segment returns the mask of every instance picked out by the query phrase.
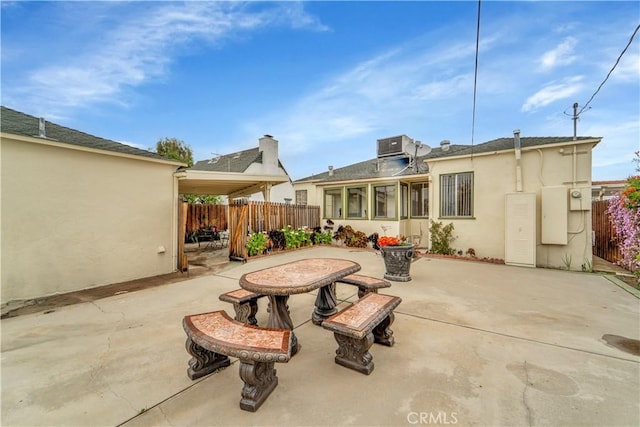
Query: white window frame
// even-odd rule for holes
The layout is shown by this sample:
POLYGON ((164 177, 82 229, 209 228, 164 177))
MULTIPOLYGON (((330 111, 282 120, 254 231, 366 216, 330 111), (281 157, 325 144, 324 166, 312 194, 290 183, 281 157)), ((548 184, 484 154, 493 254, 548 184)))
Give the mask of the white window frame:
POLYGON ((298 205, 307 205, 307 191, 306 189, 304 190, 296 190, 295 193, 295 204, 298 205))

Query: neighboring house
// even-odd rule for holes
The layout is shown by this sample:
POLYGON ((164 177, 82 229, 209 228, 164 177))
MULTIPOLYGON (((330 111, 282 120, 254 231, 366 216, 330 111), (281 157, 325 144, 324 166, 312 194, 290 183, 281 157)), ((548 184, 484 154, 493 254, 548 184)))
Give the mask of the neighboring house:
POLYGON ((577 270, 591 266, 591 168, 592 148, 602 139, 591 137, 521 137, 516 133, 513 138, 501 138, 474 146, 456 145, 435 148, 430 153, 415 159, 405 153, 410 151, 403 148, 411 139, 404 135, 378 140, 378 158, 325 172, 295 181, 296 200, 306 198, 307 203, 320 205, 323 218, 332 220, 336 226, 349 225, 368 234, 375 232, 381 235, 406 235, 422 247, 429 247, 429 220, 455 225, 453 247, 465 252, 472 247, 478 257, 498 258, 515 265, 571 268, 577 270), (389 140, 399 141, 397 152, 391 154, 385 147, 389 140))
POLYGON ((191 170, 182 163, 153 153, 55 124, 2 106, 0 116, 0 180, 1 190, 0 237, 1 303, 41 297, 175 272, 182 259, 179 235, 179 194, 186 193, 247 196, 257 191, 273 192, 277 184, 291 182, 277 160, 277 142, 269 137, 261 138, 260 148, 246 151, 254 154, 240 172, 191 170))
MULTIPOLYGON (((258 175, 262 177, 260 182, 248 182, 245 186, 240 186, 222 194, 226 195, 230 198, 248 197, 252 200, 284 203, 292 200, 294 196, 293 186, 285 169, 279 160, 278 151, 278 142, 271 135, 266 135, 259 139, 259 147, 225 155, 217 156, 211 159, 196 162, 192 167, 186 170, 189 177, 215 177, 221 174, 229 176, 251 176, 258 175)), ((195 193, 199 189, 194 189, 195 193)))
POLYGON ((626 185, 627 181, 625 180, 614 180, 610 181, 593 181, 592 186, 592 201, 604 200, 608 200, 623 191, 626 185))

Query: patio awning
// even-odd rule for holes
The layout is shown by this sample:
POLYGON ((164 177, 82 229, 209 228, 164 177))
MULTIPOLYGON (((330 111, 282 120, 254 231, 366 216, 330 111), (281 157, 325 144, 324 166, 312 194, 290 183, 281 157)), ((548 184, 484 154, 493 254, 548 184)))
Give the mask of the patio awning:
POLYGON ((289 181, 288 175, 265 175, 241 173, 191 170, 183 170, 175 174, 178 179, 179 187, 178 189, 180 194, 198 194, 225 195, 233 198, 247 196, 267 189, 274 185, 289 181))

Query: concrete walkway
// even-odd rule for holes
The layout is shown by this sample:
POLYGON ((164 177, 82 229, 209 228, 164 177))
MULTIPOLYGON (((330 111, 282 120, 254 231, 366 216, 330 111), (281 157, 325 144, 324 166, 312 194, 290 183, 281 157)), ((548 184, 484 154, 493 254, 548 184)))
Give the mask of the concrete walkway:
MULTIPOLYGON (((310 323, 315 294, 301 294, 288 299, 301 350, 288 364, 276 364, 280 384, 256 414, 238 409, 241 387, 237 364, 194 382, 186 376, 188 358, 181 323, 183 315, 222 309, 232 312, 232 306, 218 301, 219 294, 238 287, 238 279, 244 273, 306 257, 345 258, 361 263, 362 273, 382 278, 384 265, 376 252, 320 247, 257 259, 246 264, 236 264, 216 274, 64 307, 49 313, 35 313, 2 320, 2 426, 81 426, 94 425, 159 426, 260 425, 264 426, 405 425, 590 425, 595 426, 640 425, 640 300, 622 282, 601 275, 542 269, 521 268, 475 262, 422 258, 412 264, 412 282, 395 284, 384 292, 402 297, 392 328, 397 342, 393 348, 375 345, 370 349, 376 368, 367 377, 333 363, 336 345, 331 333, 310 323)), ((338 285, 338 298, 343 301, 357 300, 356 287, 338 285)), ((266 301, 261 301, 258 319, 262 325, 266 320, 266 301)))

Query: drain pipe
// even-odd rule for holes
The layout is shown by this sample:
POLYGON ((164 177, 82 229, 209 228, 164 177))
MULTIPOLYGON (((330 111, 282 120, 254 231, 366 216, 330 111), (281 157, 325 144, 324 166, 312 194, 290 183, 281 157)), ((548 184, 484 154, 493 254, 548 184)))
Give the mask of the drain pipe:
POLYGON ((514 142, 516 165, 516 192, 523 192, 522 184, 522 180, 521 157, 521 147, 520 134, 520 130, 514 130, 514 142))

